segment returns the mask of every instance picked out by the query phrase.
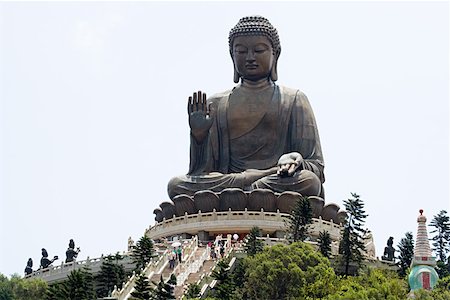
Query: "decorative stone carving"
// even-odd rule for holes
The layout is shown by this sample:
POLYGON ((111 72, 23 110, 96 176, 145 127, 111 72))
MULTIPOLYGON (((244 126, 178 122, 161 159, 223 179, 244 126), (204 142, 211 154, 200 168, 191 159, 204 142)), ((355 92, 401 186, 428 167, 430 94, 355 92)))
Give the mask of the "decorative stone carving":
POLYGON ((181 216, 185 214, 186 211, 188 214, 192 214, 197 212, 199 210, 197 210, 191 197, 186 195, 179 195, 175 197, 174 196, 173 202, 175 206, 175 212, 176 216, 181 216))
POLYGON ((339 211, 339 207, 337 204, 333 203, 327 203, 323 208, 321 215, 323 220, 329 221, 333 220, 333 222, 338 223, 339 223, 337 219, 337 212, 339 211))
POLYGON ((275 212, 276 210, 276 202, 277 200, 275 195, 272 190, 264 189, 259 189, 251 191, 248 197, 248 203, 247 208, 250 210, 256 211, 261 210, 261 207, 265 211, 271 212, 275 212))
POLYGON ((213 211, 213 209, 219 210, 220 209, 220 205, 219 196, 215 193, 209 190, 204 190, 206 191, 200 191, 195 193, 193 197, 195 206, 196 206, 197 210, 199 210, 203 212, 208 212, 213 211))
POLYGON ((313 196, 309 196, 308 199, 310 203, 312 210, 312 216, 313 218, 317 218, 321 215, 325 202, 321 197, 313 196))
POLYGON ((230 207, 233 211, 244 210, 247 206, 247 196, 241 189, 237 188, 225 188, 221 193, 219 197, 220 201, 220 211, 228 211, 230 207))
POLYGON ((341 208, 338 212, 337 214, 337 218, 338 224, 343 224, 345 221, 347 217, 347 211, 346 213, 345 209, 341 208))
POLYGON ((155 221, 159 222, 163 221, 164 215, 161 209, 161 208, 157 207, 159 208, 155 208, 153 212, 155 215, 155 221))
POLYGON ((296 202, 301 196, 299 193, 290 191, 285 191, 278 196, 277 201, 277 208, 283 213, 291 213, 294 208, 296 202))
POLYGON ((162 211, 165 218, 168 219, 172 218, 176 213, 174 203, 170 200, 169 200, 162 202, 160 205, 162 211))

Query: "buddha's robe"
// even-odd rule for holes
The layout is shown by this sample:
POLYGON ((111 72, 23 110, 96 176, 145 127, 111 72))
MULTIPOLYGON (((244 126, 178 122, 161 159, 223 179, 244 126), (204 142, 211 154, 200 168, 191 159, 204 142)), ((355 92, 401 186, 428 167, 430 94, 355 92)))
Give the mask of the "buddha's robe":
POLYGON ((173 199, 176 195, 183 194, 193 195, 196 191, 205 190, 212 190, 217 192, 229 187, 237 187, 247 191, 257 188, 267 188, 276 192, 295 191, 307 196, 323 196, 322 184, 325 180, 323 171, 324 167, 322 154, 318 132, 314 116, 307 97, 300 91, 279 86, 273 84, 259 91, 240 86, 230 91, 215 95, 207 100, 211 105, 211 116, 214 121, 207 137, 202 143, 198 143, 191 134, 190 167, 187 175, 173 178, 169 183, 168 188, 169 197, 173 199), (297 152, 301 154, 304 160, 299 169, 290 177, 281 177, 276 174, 278 160, 285 153, 297 152))

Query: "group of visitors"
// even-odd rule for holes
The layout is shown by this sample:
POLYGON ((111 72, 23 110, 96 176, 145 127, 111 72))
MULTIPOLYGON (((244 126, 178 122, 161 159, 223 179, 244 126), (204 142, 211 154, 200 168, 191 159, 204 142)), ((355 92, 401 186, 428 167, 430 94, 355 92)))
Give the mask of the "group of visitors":
POLYGON ((178 246, 171 251, 169 255, 169 267, 170 269, 174 269, 177 262, 177 260, 180 264, 182 261, 182 246, 178 246))
POLYGON ((208 244, 208 248, 210 252, 210 258, 214 260, 215 260, 218 258, 223 258, 225 253, 225 241, 223 240, 216 240, 215 242, 209 241, 208 244))

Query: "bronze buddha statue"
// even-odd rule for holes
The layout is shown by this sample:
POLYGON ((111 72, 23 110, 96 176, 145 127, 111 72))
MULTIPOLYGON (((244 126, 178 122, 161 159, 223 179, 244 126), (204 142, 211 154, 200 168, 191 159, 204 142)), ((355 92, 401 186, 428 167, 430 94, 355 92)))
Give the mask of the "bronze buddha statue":
POLYGON ((197 191, 207 190, 219 192, 227 188, 238 188, 248 192, 257 189, 268 189, 278 193, 289 191, 297 192, 305 196, 316 196, 325 198, 322 184, 325 180, 323 159, 319 136, 313 111, 306 96, 300 91, 275 84, 278 78, 277 63, 281 50, 279 38, 277 31, 266 18, 259 16, 242 17, 229 34, 229 49, 234 67, 234 82, 238 84, 231 90, 207 98, 205 93, 198 91, 188 98, 188 110, 190 130, 190 165, 188 174, 171 179, 168 185, 168 193, 171 200, 178 195, 194 195, 197 191))

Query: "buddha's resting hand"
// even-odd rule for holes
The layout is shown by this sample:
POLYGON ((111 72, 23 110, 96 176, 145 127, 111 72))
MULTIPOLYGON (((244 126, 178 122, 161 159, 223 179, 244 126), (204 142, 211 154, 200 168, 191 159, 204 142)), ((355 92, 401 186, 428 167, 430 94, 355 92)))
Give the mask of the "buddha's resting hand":
POLYGON ((296 152, 290 152, 292 153, 283 154, 279 159, 277 164, 278 168, 277 175, 283 177, 287 177, 291 176, 301 167, 303 162, 303 158, 301 154, 296 152))
POLYGON ((208 134, 209 130, 212 126, 213 120, 210 116, 210 108, 206 100, 206 94, 199 91, 196 93, 194 92, 192 97, 189 97, 188 101, 188 105, 189 125, 191 129, 191 132, 197 142, 201 142, 205 139, 208 134))

